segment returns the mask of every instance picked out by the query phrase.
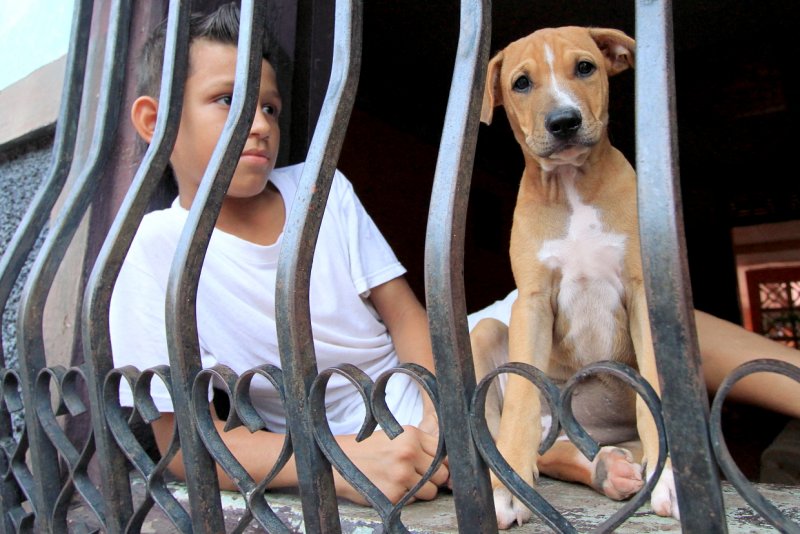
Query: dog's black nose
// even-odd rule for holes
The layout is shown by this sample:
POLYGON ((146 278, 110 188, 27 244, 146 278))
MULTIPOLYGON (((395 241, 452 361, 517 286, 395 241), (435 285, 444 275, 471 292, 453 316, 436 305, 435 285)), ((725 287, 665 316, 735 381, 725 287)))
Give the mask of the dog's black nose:
POLYGON ((561 139, 565 139, 575 134, 580 127, 582 122, 582 118, 580 113, 577 109, 571 108, 561 108, 553 111, 548 114, 545 119, 545 128, 554 136, 561 139))

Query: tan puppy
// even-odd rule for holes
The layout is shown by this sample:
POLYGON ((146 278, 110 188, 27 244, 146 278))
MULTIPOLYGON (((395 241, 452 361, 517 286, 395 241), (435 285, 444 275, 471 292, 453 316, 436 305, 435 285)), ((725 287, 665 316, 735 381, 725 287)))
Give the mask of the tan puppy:
MULTIPOLYGON (((586 364, 600 360, 615 360, 635 367, 659 391, 643 283, 638 225, 635 170, 608 139, 608 78, 633 66, 635 41, 618 30, 567 27, 540 30, 509 45, 489 62, 481 120, 490 124, 495 106, 503 105, 526 162, 514 214, 510 251, 513 272, 519 293, 512 309, 509 329, 496 321, 482 321, 473 332, 473 347, 479 376, 505 360, 530 363, 561 384, 586 364)), ((569 441, 561 440, 540 459, 536 452, 542 436, 541 407, 535 387, 520 377, 508 375, 499 426, 489 420, 499 449, 520 476, 532 483, 539 473, 586 483, 612 498, 625 499, 643 487, 640 460, 651 478, 658 454, 657 429, 645 405, 626 388, 607 379, 597 380, 577 402, 576 414, 601 444, 618 444, 640 436, 642 443, 603 448, 594 461, 587 460, 569 441)), ((495 503, 499 528, 527 521, 532 513, 493 477, 495 503)), ((657 514, 678 516, 671 466, 669 462, 650 500, 657 514)))

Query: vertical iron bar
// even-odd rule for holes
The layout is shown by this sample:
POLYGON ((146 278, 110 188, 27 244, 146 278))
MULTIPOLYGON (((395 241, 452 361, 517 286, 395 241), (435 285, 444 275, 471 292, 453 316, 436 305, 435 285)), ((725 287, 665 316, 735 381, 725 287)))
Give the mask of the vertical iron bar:
POLYGON ((323 533, 340 531, 339 519, 331 468, 315 442, 312 422, 306 408, 309 392, 317 373, 309 306, 309 283, 314 250, 329 190, 353 105, 360 71, 362 34, 362 0, 336 0, 333 60, 329 85, 301 178, 294 204, 286 224, 279 260, 276 289, 276 318, 282 367, 285 382, 287 421, 293 444, 302 500, 306 531, 323 533))
POLYGON ((191 389, 195 376, 202 370, 196 313, 196 298, 202 265, 210 238, 254 117, 259 88, 262 59, 262 46, 265 23, 266 3, 262 0, 243 0, 241 10, 235 81, 231 110, 190 209, 173 261, 167 287, 166 304, 167 337, 172 380, 174 413, 178 426, 194 531, 198 533, 215 533, 224 531, 224 526, 215 463, 198 435, 191 409, 191 389))
MULTIPOLYGON (((91 201, 94 192, 103 174, 108 156, 112 148, 118 123, 124 69, 116 68, 117 59, 127 54, 131 0, 116 0, 111 7, 108 38, 104 59, 102 87, 98 103, 98 114, 87 164, 77 179, 34 264, 23 291, 20 309, 18 331, 18 345, 24 405, 32 407, 34 402, 34 389, 37 373, 47 365, 43 339, 43 314, 46 300, 61 261, 91 201)), ((29 440, 32 471, 36 474, 33 506, 36 514, 37 529, 48 532, 51 527, 51 512, 60 488, 58 455, 42 430, 34 409, 24 411, 29 440)))
MULTIPOLYGON (((51 163, 48 172, 0 259, 0 319, 22 268, 64 185, 72 164, 80 112, 94 0, 81 0, 74 5, 70 42, 67 55, 62 97, 56 127, 51 163)), ((12 532, 13 528, 8 513, 11 508, 19 504, 20 496, 15 480, 8 479, 0 482, 0 526, 4 532, 12 532)), ((13 433, 9 414, 5 406, 0 411, 0 438, 10 438, 13 433)), ((8 366, 0 341, 0 367, 8 366)))
MULTIPOLYGON (((52 160, 48 172, 0 260, 0 312, 4 309, 19 273, 38 236, 48 219, 51 211, 65 183, 72 164, 79 118, 93 8, 93 0, 79 0, 74 7, 70 42, 66 64, 62 99, 56 126, 52 160)), ((6 366, 2 345, 0 343, 0 365, 6 366)))
POLYGON ((673 129, 676 123, 671 4, 669 0, 638 0, 636 6, 637 67, 636 84, 636 126, 638 182, 638 205, 644 270, 651 325, 658 325, 652 331, 662 392, 662 403, 680 508, 682 528, 686 532, 727 532, 719 477, 709 439, 709 411, 707 395, 702 379, 702 372, 691 304, 692 300, 686 259, 680 191, 677 136, 673 129))
POLYGON ((87 376, 93 428, 102 479, 110 482, 103 485, 103 494, 108 507, 116 512, 107 519, 106 527, 109 533, 123 532, 132 514, 132 505, 125 458, 116 445, 106 422, 103 398, 103 386, 106 375, 114 367, 109 328, 109 308, 114 285, 134 236, 148 206, 150 199, 160 182, 170 157, 180 122, 183 99, 183 89, 188 66, 190 0, 170 0, 161 88, 159 98, 160 106, 153 138, 136 175, 104 242, 87 284, 82 315, 84 357, 87 364, 87 376))
POLYGON ((469 409, 476 384, 467 324, 463 277, 464 236, 467 206, 491 34, 491 0, 462 0, 459 43, 434 182, 427 227, 425 258, 426 296, 440 398, 447 400, 439 407, 448 451, 459 451, 459 461, 449 463, 459 527, 464 532, 498 532, 487 468, 472 439, 469 422, 469 409))

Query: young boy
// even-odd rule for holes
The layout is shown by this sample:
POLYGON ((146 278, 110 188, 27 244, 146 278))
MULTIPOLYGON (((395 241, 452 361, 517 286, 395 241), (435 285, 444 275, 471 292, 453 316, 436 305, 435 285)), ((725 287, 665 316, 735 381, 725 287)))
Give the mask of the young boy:
MULTIPOLYGON (((275 74, 264 49, 258 103, 250 132, 219 215, 204 262, 197 298, 197 317, 203 367, 224 363, 238 373, 265 363, 280 365, 275 324, 275 280, 281 237, 303 166, 274 169, 280 138, 278 118, 282 105, 275 74)), ((169 363, 164 323, 164 300, 170 266, 186 217, 229 112, 234 83, 239 21, 238 9, 232 3, 207 16, 191 19, 189 63, 181 121, 170 163, 180 193, 170 208, 145 215, 125 261, 111 299, 111 334, 115 366, 133 365, 141 369, 169 363)), ((347 362, 355 364, 373 378, 402 362, 414 362, 432 370, 432 354, 426 314, 402 276, 405 272, 343 175, 335 174, 319 237, 311 275, 311 317, 319 369, 347 362)), ((363 420, 364 408, 360 396, 341 376, 331 379, 325 401, 331 428, 348 457, 394 502, 417 483, 432 461, 438 443, 436 414, 429 400, 406 375, 397 375, 388 382, 386 402, 406 431, 393 441, 381 432, 358 444, 354 438, 363 420)), ((254 381, 250 395, 271 432, 251 433, 244 428, 220 433, 231 451, 257 481, 273 467, 286 433, 285 415, 276 392, 268 383, 254 381)), ((137 132, 148 143, 152 138, 159 109, 158 96, 165 37, 163 24, 148 41, 142 56, 141 96, 132 105, 131 118, 137 132)), ((150 392, 163 417, 152 424, 158 447, 163 453, 169 444, 174 418, 171 400, 163 385, 154 381, 150 392)), ((444 465, 415 496, 420 499, 433 499, 449 474, 444 465)), ((299 485, 293 461, 272 482, 271 487, 290 487, 299 485)), ((365 500, 334 471, 337 495, 365 504, 365 500)), ((185 473, 180 455, 170 463, 170 470, 181 479, 185 473)), ((220 469, 221 487, 234 490, 235 486, 220 469)), ((133 404, 128 392, 121 392, 123 406, 133 404)))

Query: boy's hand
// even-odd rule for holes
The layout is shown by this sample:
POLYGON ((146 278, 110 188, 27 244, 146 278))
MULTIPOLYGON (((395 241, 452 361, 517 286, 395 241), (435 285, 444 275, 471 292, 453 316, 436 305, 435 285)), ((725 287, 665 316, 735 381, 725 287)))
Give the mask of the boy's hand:
MULTIPOLYGON (((378 431, 362 442, 356 442, 353 435, 337 436, 337 441, 344 452, 351 460, 392 503, 396 503, 413 487, 418 483, 431 464, 437 449, 438 436, 432 435, 413 426, 403 426, 404 432, 391 441, 383 431, 378 431)), ((441 465, 433 475, 417 492, 409 502, 419 499, 428 500, 435 498, 438 492, 438 487, 445 484, 450 476, 446 465, 441 465)), ((364 497, 345 481, 334 467, 334 477, 337 495, 359 504, 368 505, 364 497)))
POLYGON ((438 438, 440 432, 438 418, 435 411, 432 410, 424 414, 418 426, 419 430, 438 438))

